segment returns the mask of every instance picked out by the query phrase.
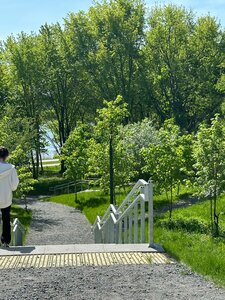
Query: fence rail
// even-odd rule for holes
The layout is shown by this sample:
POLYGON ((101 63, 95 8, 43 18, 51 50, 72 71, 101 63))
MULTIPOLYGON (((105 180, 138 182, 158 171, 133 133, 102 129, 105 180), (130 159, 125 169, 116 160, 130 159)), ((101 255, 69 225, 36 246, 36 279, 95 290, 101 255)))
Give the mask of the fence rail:
POLYGON ((77 192, 85 190, 84 189, 85 186, 85 189, 90 189, 91 186, 95 185, 95 181, 96 183, 97 179, 89 179, 87 180, 82 180, 75 182, 70 182, 54 186, 49 188, 49 191, 54 193, 55 195, 59 194, 68 193, 66 194, 72 193, 76 194, 77 192))
POLYGON ((126 243, 143 243, 147 242, 151 245, 154 245, 153 230, 153 185, 151 181, 147 182, 143 180, 139 180, 134 186, 123 202, 119 207, 112 205, 109 206, 104 216, 103 217, 97 216, 96 220, 92 228, 95 238, 95 243, 115 243, 119 244, 126 243), (147 221, 148 225, 146 225, 146 212, 148 215, 147 221))

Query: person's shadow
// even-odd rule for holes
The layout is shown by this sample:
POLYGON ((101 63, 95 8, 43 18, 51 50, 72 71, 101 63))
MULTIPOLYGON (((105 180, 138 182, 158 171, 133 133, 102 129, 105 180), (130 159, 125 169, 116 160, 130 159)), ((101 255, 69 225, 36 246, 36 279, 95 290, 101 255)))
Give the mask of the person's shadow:
POLYGON ((20 246, 15 247, 11 246, 13 247, 5 248, 0 249, 0 256, 9 255, 10 252, 15 252, 19 253, 18 252, 22 254, 31 254, 36 248, 33 246, 20 247, 20 246))

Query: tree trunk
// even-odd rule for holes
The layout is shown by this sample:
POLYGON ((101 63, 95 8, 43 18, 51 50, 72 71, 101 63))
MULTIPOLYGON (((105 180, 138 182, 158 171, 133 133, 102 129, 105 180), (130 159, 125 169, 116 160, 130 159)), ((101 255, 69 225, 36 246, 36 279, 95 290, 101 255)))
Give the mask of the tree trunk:
POLYGON ((32 170, 32 175, 35 180, 36 168, 35 163, 33 155, 33 151, 31 151, 31 156, 32 170))
POLYGON ((110 204, 117 204, 113 202, 115 201, 114 194, 114 175, 113 158, 113 141, 112 134, 110 134, 109 156, 110 170, 110 204))
POLYGON ((214 194, 214 202, 213 200, 214 208, 213 216, 214 222, 214 234, 217 238, 219 235, 219 218, 217 214, 217 193, 215 189, 214 194))
POLYGON ((41 174, 45 173, 44 172, 43 163, 42 157, 40 152, 40 160, 41 174))

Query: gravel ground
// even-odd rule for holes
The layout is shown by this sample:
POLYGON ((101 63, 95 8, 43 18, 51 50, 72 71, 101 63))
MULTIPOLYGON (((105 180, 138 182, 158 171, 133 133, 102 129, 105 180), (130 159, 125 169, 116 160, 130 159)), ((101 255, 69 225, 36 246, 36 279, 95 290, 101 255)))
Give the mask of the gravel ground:
POLYGON ((147 299, 152 300, 207 300, 211 299, 216 300, 225 300, 225 291, 216 287, 199 276, 178 265, 146 265, 133 266, 129 265, 127 266, 93 267, 59 268, 45 269, 28 269, 8 270, 0 271, 1 280, 0 281, 0 299, 5 300, 21 300, 26 299, 39 300, 50 299, 63 300, 67 299, 71 300, 75 299, 84 300, 107 300, 111 299, 126 300, 143 300, 147 299))
POLYGON ((29 200, 29 207, 32 211, 32 221, 28 235, 26 245, 42 245, 73 244, 82 244, 93 243, 93 237, 91 233, 91 227, 88 221, 84 215, 79 211, 71 207, 60 204, 49 202, 45 202, 33 199, 34 200, 29 200))

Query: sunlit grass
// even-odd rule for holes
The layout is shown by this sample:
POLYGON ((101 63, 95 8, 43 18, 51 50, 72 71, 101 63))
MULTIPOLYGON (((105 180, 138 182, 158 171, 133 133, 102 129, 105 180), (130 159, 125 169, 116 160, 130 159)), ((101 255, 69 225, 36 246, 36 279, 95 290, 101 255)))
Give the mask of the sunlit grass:
POLYGON ((183 230, 170 230, 163 228, 155 226, 155 242, 161 244, 166 251, 175 258, 179 261, 186 264, 191 267, 192 270, 210 278, 215 282, 221 284, 225 287, 225 257, 224 253, 225 249, 225 240, 220 238, 217 239, 213 238, 209 235, 197 233, 189 233, 183 230))
MULTIPOLYGON (((86 216, 90 223, 93 224, 97 216, 98 215, 99 215, 103 216, 110 203, 110 197, 109 195, 105 195, 103 192, 99 191, 90 191, 86 192, 81 192, 77 194, 77 201, 75 201, 75 195, 74 193, 70 194, 65 194, 57 196, 53 196, 47 200, 63 204, 74 207, 81 210, 86 216)), ((116 196, 117 204, 119 205, 123 200, 126 197, 127 193, 126 191, 120 191, 117 191, 116 196)))
MULTIPOLYGON (((210 227, 210 200, 204 200, 185 208, 180 208, 173 211, 172 226, 177 228, 168 229, 168 213, 158 216, 155 221, 155 241, 163 246, 165 250, 179 261, 184 263, 191 267, 193 271, 195 271, 210 278, 215 282, 225 286, 225 241, 224 237, 212 238, 210 227)), ((218 201, 218 212, 223 211, 225 204, 225 196, 221 196, 218 201)), ((220 232, 224 235, 225 227, 225 218, 223 214, 221 214, 220 221, 220 232)))

